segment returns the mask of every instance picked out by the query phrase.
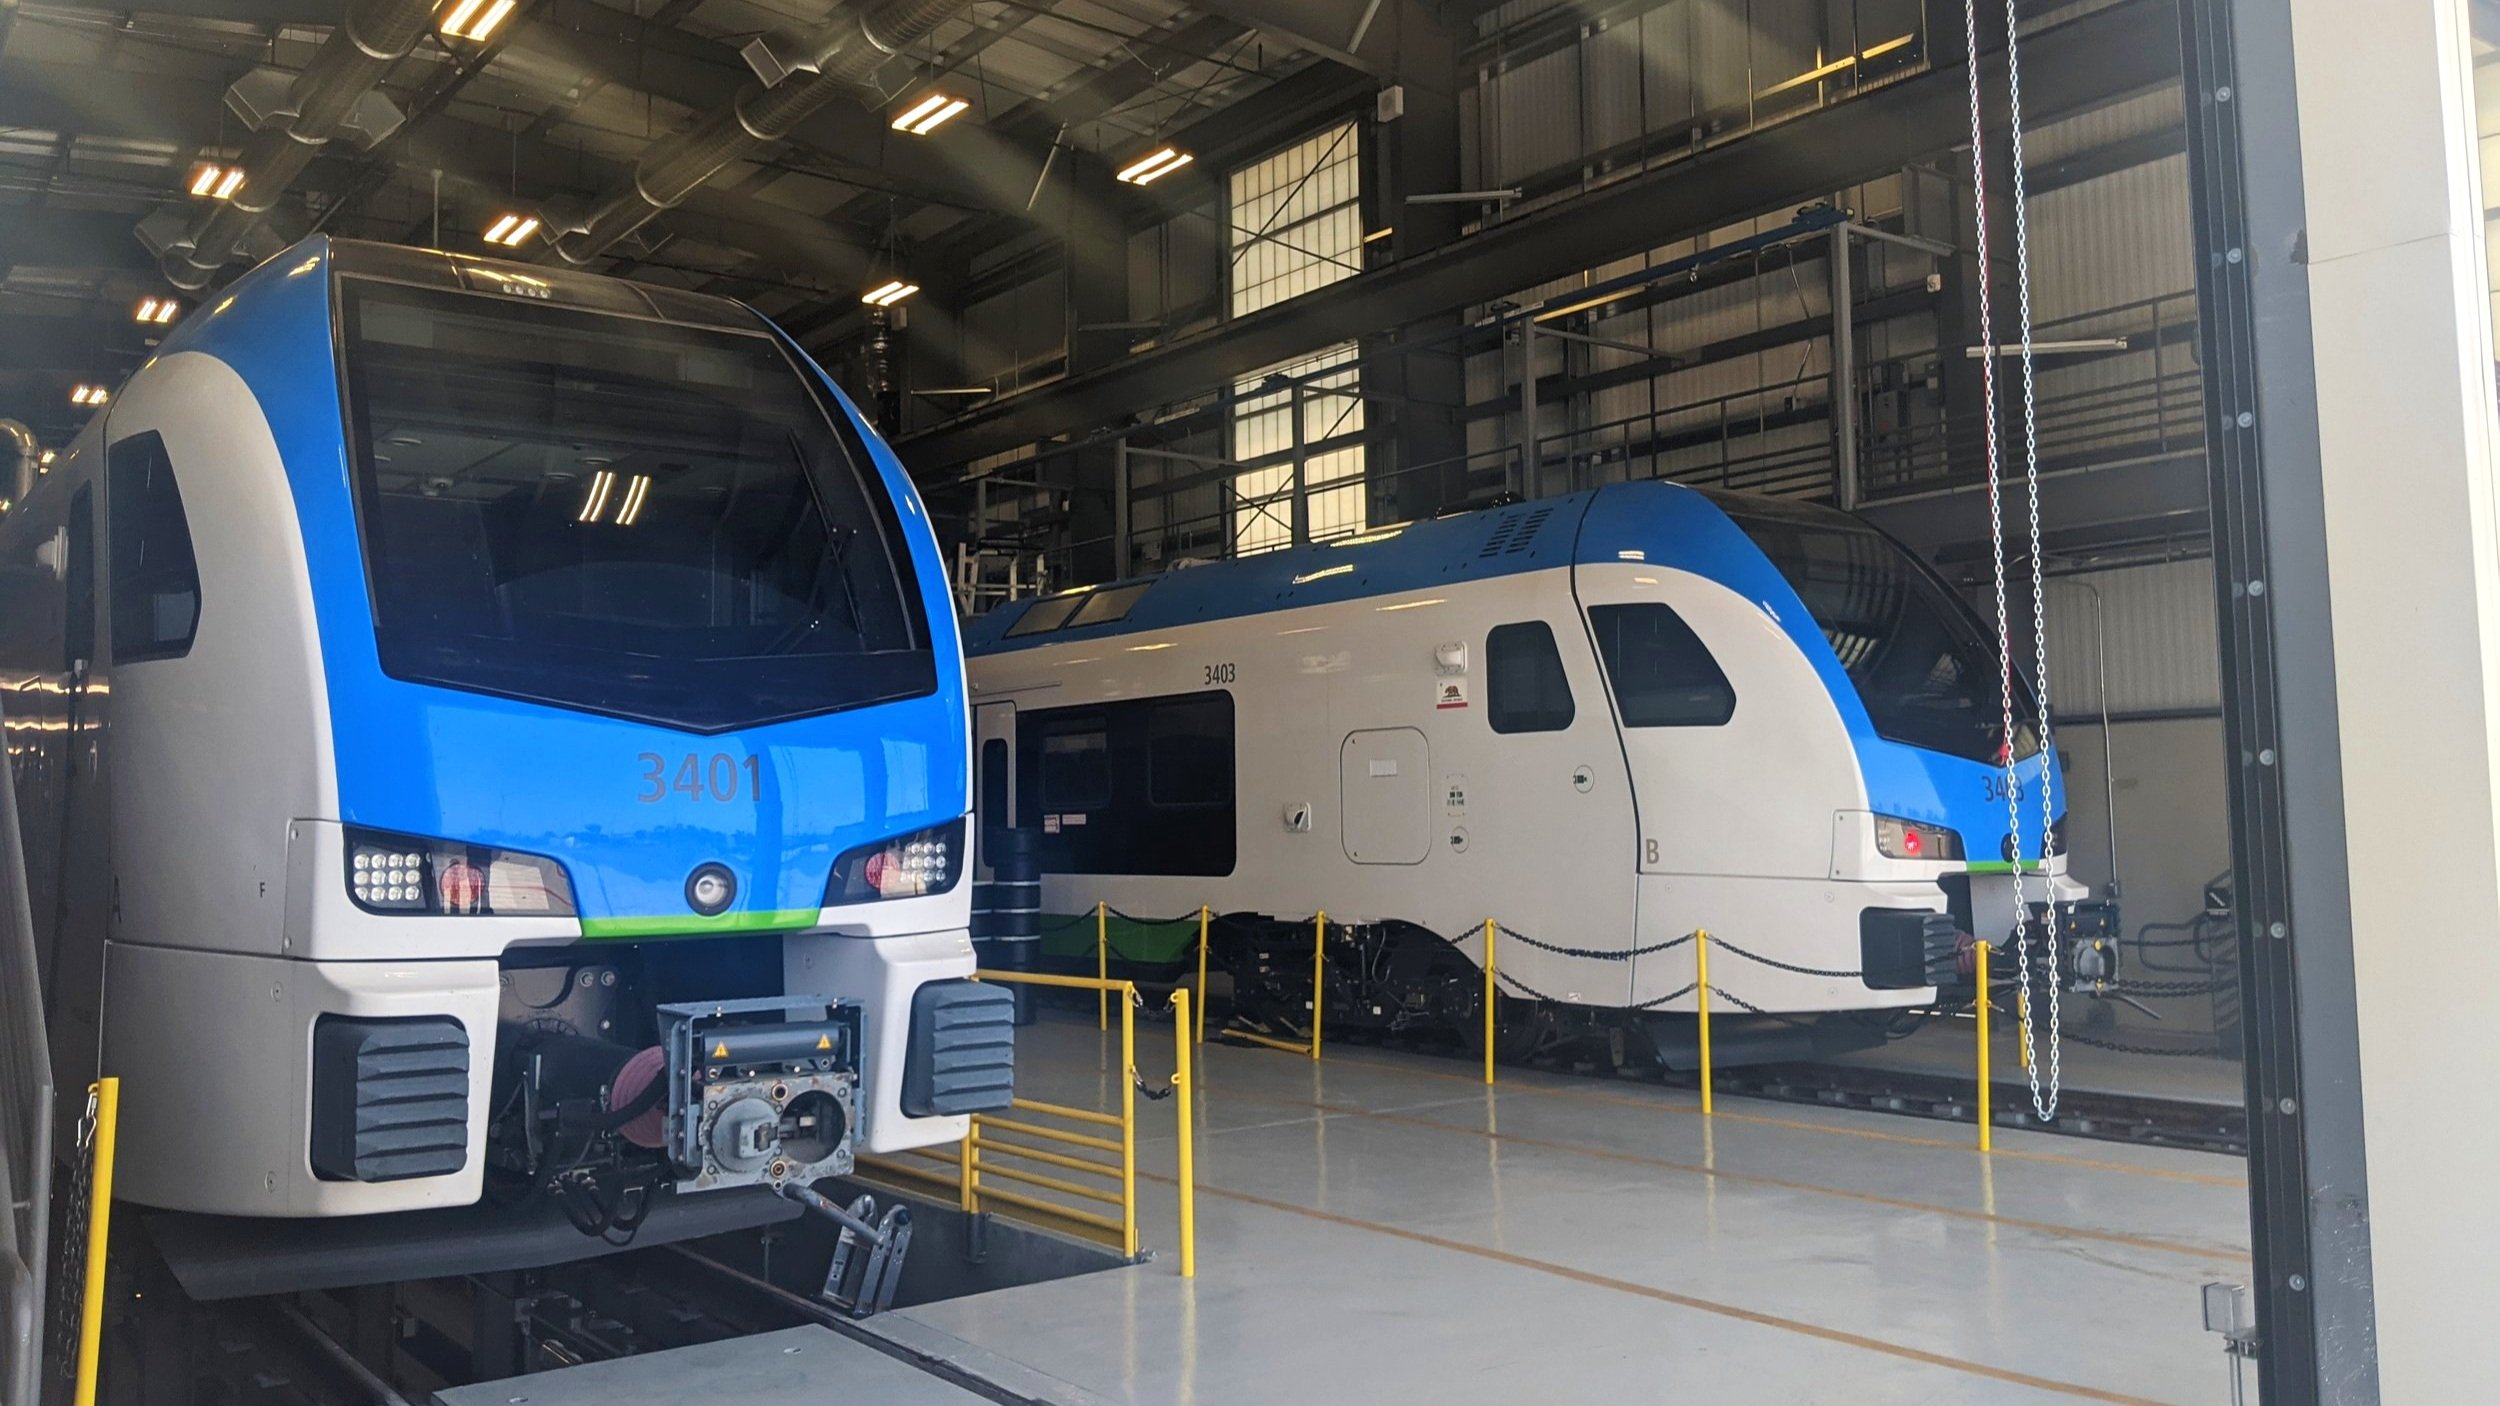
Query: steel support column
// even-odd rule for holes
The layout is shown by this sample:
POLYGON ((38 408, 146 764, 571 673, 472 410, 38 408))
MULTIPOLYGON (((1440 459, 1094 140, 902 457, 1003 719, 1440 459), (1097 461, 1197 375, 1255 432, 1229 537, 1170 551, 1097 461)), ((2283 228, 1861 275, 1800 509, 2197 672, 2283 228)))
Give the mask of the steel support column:
POLYGON ((1829 260, 1831 310, 1830 411, 1835 459, 1835 502, 1842 511, 1853 511, 1859 506, 1860 484, 1854 369, 1853 292, 1851 258, 1851 234, 1848 224, 1836 225, 1828 235, 1831 246, 1829 260))

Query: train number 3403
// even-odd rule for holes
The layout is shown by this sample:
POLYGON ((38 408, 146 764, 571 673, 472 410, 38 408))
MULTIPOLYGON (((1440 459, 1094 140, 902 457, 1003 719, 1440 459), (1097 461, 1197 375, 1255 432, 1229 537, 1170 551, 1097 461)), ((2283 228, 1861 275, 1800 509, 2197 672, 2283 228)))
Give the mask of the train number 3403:
POLYGON ((677 764, 672 777, 667 758, 658 753, 640 753, 643 787, 636 799, 645 804, 662 802, 673 792, 695 801, 733 802, 742 798, 758 802, 761 798, 760 757, 714 753, 707 758, 698 754, 686 753, 677 764))

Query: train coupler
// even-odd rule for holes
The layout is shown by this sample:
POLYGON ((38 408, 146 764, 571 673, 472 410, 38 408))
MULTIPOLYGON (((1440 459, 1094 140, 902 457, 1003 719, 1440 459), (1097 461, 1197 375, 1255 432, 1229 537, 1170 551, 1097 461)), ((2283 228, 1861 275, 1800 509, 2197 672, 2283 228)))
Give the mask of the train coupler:
POLYGON ((818 1298, 846 1316, 856 1319, 869 1317, 891 1307, 899 1285, 912 1235, 912 1214, 908 1205, 896 1203, 878 1217, 874 1197, 862 1193, 846 1207, 803 1184, 785 1181, 775 1190, 810 1212, 833 1221, 841 1229, 818 1298))

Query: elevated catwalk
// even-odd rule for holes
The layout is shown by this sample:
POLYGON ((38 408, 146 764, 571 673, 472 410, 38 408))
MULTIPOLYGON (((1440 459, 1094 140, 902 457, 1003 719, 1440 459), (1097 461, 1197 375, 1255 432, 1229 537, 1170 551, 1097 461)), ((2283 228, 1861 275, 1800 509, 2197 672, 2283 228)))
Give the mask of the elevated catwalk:
MULTIPOLYGON (((1705 1123, 1692 1092, 1505 1069, 1494 1091, 1454 1062, 1345 1046, 1323 1061, 1212 1044, 1203 1047, 1198 1279, 1177 1277, 1169 1104, 1141 1115, 1148 1264, 890 1312, 869 1326, 915 1352, 952 1361, 1029 1399, 1225 1405, 1322 1401, 1542 1402, 1670 1399, 1725 1402, 2204 1402, 2222 1397, 2220 1341, 2200 1331, 2199 1285, 2249 1276, 2243 1165, 2229 1157, 2002 1132, 1993 1157, 1975 1154, 1966 1128, 1730 1099, 1705 1123)), ((1020 1084, 1029 1095, 1077 1104, 1113 1097, 1116 1039, 1056 1012, 1022 1034, 1020 1084)), ((1139 1063, 1152 1079, 1171 1069, 1168 1029, 1141 1025, 1139 1063)))

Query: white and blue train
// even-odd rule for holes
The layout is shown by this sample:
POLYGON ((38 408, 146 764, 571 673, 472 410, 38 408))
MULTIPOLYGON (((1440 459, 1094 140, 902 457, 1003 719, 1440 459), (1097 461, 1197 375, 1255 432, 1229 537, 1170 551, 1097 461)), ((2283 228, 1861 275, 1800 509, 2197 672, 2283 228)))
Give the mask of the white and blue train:
MULTIPOLYGON (((2001 938, 2015 916, 2005 758, 2018 789, 2055 783, 2032 724, 2001 725, 1998 649, 1968 605, 1903 548, 1855 518, 1809 505, 1643 482, 1444 517, 1350 539, 1051 596, 994 611, 967 628, 983 824, 1036 832, 1045 912, 1165 915, 1212 907, 1241 1013, 1259 1025, 1299 1025, 1310 996, 1309 913, 1344 924, 1327 964, 1329 1027, 1477 1029, 1484 919, 1509 926, 1496 966, 1523 1007, 1504 1018, 1521 1050, 1573 1035, 1643 1032, 1673 1064, 1689 1045, 1697 953, 1674 940, 1702 928, 1770 964, 1722 953, 1711 984, 1784 1021, 1760 1021, 1727 1052, 1786 1057, 1880 1038, 1893 1009, 1931 1003, 1974 933, 2001 938)), ((1196 932, 1116 927, 1111 941, 1125 957, 1178 960, 1196 932)), ((2066 905, 2083 897, 2050 840, 2048 891, 2066 905)), ((1058 939, 1091 961, 1091 923, 1058 939)))
POLYGON ((123 1090, 118 1193, 154 1207, 266 1217, 329 1217, 473 1204, 485 1191, 556 1194, 594 1229, 639 1213, 655 1193, 802 1182, 849 1168, 853 1154, 956 1140, 970 1111, 1004 1103, 1013 1065, 1001 993, 973 982, 964 861, 970 760, 959 642, 934 536, 903 469, 819 368, 756 313, 726 300, 563 271, 315 237, 198 307, 0 519, 0 679, 61 1085, 117 1074, 123 1090))

